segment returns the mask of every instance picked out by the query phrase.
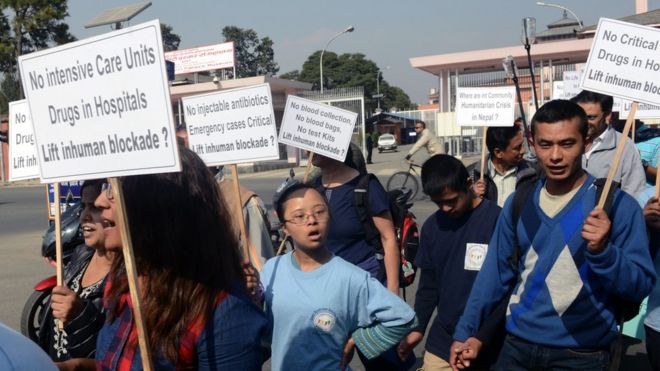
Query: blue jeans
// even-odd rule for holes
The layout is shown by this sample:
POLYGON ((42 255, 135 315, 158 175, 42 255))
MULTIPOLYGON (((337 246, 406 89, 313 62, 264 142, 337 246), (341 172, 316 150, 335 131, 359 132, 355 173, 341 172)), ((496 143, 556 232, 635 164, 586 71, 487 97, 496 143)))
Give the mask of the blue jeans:
POLYGON ((529 370, 577 370, 584 371, 589 370, 600 371, 609 369, 610 357, 610 351, 603 349, 583 349, 557 348, 544 346, 532 343, 511 335, 507 335, 494 370, 508 371, 529 370))

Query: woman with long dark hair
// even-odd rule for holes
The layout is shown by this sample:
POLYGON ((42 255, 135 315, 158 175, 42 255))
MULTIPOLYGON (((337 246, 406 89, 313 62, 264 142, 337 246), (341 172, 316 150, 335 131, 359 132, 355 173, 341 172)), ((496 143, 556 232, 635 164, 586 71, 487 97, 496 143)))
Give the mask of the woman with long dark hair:
MULTIPOLYGON (((267 324, 262 312, 247 296, 236 240, 230 226, 230 212, 218 192, 213 177, 199 157, 189 150, 180 147, 182 171, 177 173, 132 176, 121 179, 141 291, 143 314, 155 369, 194 369, 261 370, 260 338, 267 324)), ((97 368, 103 370, 141 369, 141 361, 123 257, 119 257, 113 265, 106 288, 104 300, 108 319, 99 336, 96 359, 97 368)), ((106 184, 95 204, 102 210, 106 249, 117 250, 122 247, 113 189, 106 184)))

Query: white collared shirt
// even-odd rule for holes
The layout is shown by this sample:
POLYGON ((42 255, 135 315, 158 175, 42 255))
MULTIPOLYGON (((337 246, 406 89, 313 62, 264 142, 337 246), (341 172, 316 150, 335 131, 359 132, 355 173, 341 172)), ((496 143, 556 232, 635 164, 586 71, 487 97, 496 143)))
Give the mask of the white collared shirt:
POLYGON ((495 167, 491 159, 488 162, 488 168, 490 176, 492 180, 497 188, 497 205, 502 208, 508 196, 515 191, 517 178, 516 177, 517 171, 517 167, 515 166, 503 173, 498 172, 495 167))
POLYGON ((606 134, 607 134, 609 127, 603 132, 603 133, 593 140, 592 144, 589 150, 584 154, 587 160, 588 160, 591 154, 592 153, 596 150, 603 141, 606 134))

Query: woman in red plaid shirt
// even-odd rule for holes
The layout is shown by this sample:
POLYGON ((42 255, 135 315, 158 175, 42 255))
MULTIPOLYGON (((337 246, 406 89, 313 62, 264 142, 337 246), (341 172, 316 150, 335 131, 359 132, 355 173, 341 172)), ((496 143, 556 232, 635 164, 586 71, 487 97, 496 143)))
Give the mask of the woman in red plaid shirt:
MULTIPOLYGON (((182 172, 178 173, 133 176, 122 179, 124 195, 140 283, 143 309, 154 369, 201 370, 260 370, 262 362, 260 340, 267 323, 263 313, 247 296, 239 257, 238 244, 230 228, 230 211, 219 194, 213 178, 200 158, 189 150, 181 148, 182 172)), ((108 319, 98 337, 96 362, 76 360, 62 366, 94 366, 100 370, 140 370, 142 366, 123 259, 121 255, 113 264, 105 290, 104 303, 108 319)), ((121 249, 122 245, 112 189, 107 184, 95 204, 102 209, 106 249, 121 249)))

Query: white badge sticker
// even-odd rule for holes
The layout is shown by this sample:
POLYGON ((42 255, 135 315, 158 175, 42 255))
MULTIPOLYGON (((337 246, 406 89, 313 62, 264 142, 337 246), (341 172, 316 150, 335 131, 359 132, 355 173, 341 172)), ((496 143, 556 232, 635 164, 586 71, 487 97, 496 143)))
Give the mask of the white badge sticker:
POLYGON ((470 243, 466 243, 466 252, 465 256, 464 269, 467 270, 479 271, 485 259, 487 252, 488 248, 488 244, 470 243))

